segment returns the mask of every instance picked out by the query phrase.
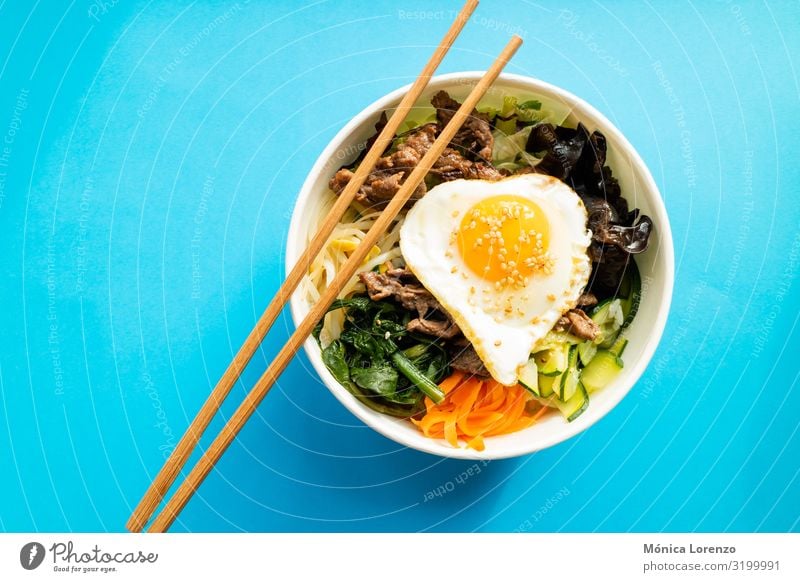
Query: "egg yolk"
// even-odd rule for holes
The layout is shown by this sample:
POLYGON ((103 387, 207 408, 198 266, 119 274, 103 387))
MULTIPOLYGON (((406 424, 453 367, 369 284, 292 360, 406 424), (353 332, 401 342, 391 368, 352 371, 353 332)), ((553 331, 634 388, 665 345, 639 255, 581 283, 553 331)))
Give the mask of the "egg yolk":
POLYGON ((552 270, 552 261, 548 254, 550 227, 545 214, 535 202, 517 195, 500 195, 485 199, 471 207, 462 219, 455 236, 461 257, 472 272, 483 279, 494 283, 498 288, 507 286, 522 287, 527 285, 529 277, 538 274, 549 274, 552 270))

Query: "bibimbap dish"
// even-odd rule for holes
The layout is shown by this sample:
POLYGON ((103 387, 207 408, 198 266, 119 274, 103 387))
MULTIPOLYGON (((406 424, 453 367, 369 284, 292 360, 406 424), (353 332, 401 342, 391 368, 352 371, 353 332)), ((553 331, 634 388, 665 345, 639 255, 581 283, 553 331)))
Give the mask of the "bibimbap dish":
MULTIPOLYGON (((518 439, 537 425, 578 424, 626 368, 631 344, 641 340, 629 332, 637 321, 644 296, 640 263, 646 262, 649 280, 658 252, 657 233, 669 233, 662 211, 654 214, 638 209, 637 180, 630 180, 631 192, 618 179, 614 160, 622 159, 597 123, 585 118, 571 101, 538 86, 505 87, 502 79, 471 115, 382 240, 374 248, 315 331, 311 351, 357 405, 438 443, 434 452, 468 450, 473 457, 512 437, 518 439)), ((458 96, 463 84, 431 83, 425 102, 419 103, 369 176, 293 299, 307 309, 331 280, 460 105, 458 96)), ((311 236, 338 194, 347 185, 367 148, 387 118, 386 110, 378 112, 371 135, 361 137, 344 151, 361 152, 334 165, 328 157, 316 180, 316 201, 304 211, 306 237, 311 236)), ((659 335, 664 322, 645 323, 659 335)), ((671 278, 671 245, 668 264, 671 278)))

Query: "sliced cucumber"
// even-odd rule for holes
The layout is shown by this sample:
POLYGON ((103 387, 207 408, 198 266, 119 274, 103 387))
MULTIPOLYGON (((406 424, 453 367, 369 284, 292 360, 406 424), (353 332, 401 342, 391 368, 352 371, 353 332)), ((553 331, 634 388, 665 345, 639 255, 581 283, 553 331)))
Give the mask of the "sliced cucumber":
POLYGON ((580 361, 585 367, 588 364, 597 352, 598 349, 596 344, 593 341, 587 340, 579 344, 577 348, 580 361))
POLYGON ((570 344, 560 344, 549 349, 537 352, 533 357, 540 373, 546 376, 558 376, 567 369, 570 344))
POLYGON ((638 310, 641 298, 641 277, 637 265, 631 256, 620 286, 620 294, 622 298, 621 304, 624 316, 623 328, 628 326, 632 321, 638 310))
POLYGON ((555 391, 556 382, 560 380, 560 376, 547 376, 540 373, 538 376, 538 385, 539 395, 543 398, 549 397, 553 395, 555 391))
POLYGON ((618 356, 610 351, 606 350, 599 350, 594 357, 582 371, 580 376, 580 380, 590 393, 604 388, 622 369, 624 364, 618 356))
POLYGON ((580 377, 580 373, 578 369, 578 357, 577 346, 574 345, 570 347, 568 358, 568 368, 560 377, 561 381, 559 387, 559 397, 562 402, 566 402, 570 400, 575 393, 580 377))
POLYGON ((595 306, 591 313, 591 319, 596 323, 600 324, 606 321, 608 317, 608 311, 611 304, 615 299, 613 296, 600 302, 595 306))
POLYGON ((530 358, 521 371, 518 380, 523 387, 538 397, 539 393, 539 381, 538 383, 539 376, 536 363, 534 359, 530 358))
POLYGON ((581 342, 581 339, 574 335, 564 331, 556 331, 550 330, 536 345, 536 352, 547 350, 557 347, 562 347, 564 343, 571 344, 576 344, 581 342))
POLYGON ((595 341, 600 347, 607 348, 613 345, 620 331, 625 320, 625 316, 622 307, 622 303, 620 299, 608 299, 599 304, 592 313, 591 318, 600 328, 601 334, 595 341))
POLYGON ((609 349, 610 352, 616 356, 621 357, 628 343, 627 339, 622 337, 618 337, 614 343, 609 349))
POLYGON ((575 391, 570 399, 565 402, 557 401, 554 402, 568 422, 572 422, 582 414, 589 407, 589 395, 585 386, 579 381, 575 391))

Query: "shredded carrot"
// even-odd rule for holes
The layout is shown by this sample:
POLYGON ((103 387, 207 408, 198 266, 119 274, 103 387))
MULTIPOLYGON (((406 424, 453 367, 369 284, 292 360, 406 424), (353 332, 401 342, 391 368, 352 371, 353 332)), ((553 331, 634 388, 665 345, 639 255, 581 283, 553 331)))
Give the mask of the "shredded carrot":
POLYGON ((438 405, 428 398, 425 399, 426 413, 420 420, 412 419, 415 425, 429 438, 444 438, 452 447, 457 447, 459 439, 463 440, 467 447, 480 451, 484 450, 485 446, 484 438, 518 431, 530 426, 547 411, 549 407, 543 406, 531 414, 526 406, 531 396, 521 385, 505 386, 494 381, 466 375, 462 372, 456 371, 441 382, 439 386, 446 395, 444 400, 438 405))

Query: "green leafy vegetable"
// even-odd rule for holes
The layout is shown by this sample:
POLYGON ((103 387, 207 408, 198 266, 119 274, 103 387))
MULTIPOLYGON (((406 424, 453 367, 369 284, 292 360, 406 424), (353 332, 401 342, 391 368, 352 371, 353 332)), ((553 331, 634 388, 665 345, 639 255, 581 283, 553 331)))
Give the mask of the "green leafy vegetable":
POLYGON ((329 310, 346 309, 345 322, 341 336, 322 351, 323 361, 336 379, 364 403, 374 409, 399 416, 408 416, 422 409, 425 395, 438 403, 445 396, 437 384, 449 373, 449 359, 443 346, 430 338, 409 333, 405 327, 412 315, 392 301, 372 301, 365 295, 336 301, 329 310))
POLYGON ((425 374, 410 360, 400 351, 395 351, 391 356, 394 364, 399 371, 404 375, 421 391, 436 403, 442 402, 444 394, 437 384, 432 381, 430 377, 425 374))
POLYGON ((347 350, 342 342, 336 340, 322 351, 322 357, 323 361, 336 380, 340 382, 354 397, 367 406, 380 413, 403 418, 408 418, 422 411, 424 407, 421 393, 414 394, 407 391, 403 393, 395 393, 395 398, 390 401, 373 394, 364 391, 355 383, 351 381, 350 369, 347 363, 347 350))
POLYGON ((541 110, 542 104, 539 100, 528 100, 518 105, 518 109, 523 110, 541 110))
POLYGON ((337 381, 346 386, 352 385, 350 378, 349 367, 346 362, 346 354, 344 346, 339 340, 335 340, 326 348, 322 352, 322 359, 326 366, 337 381))
POLYGON ((381 396, 391 398, 396 392, 398 380, 398 372, 392 365, 385 361, 381 361, 377 365, 367 368, 353 368, 349 371, 353 380, 360 388, 374 392, 381 396))

